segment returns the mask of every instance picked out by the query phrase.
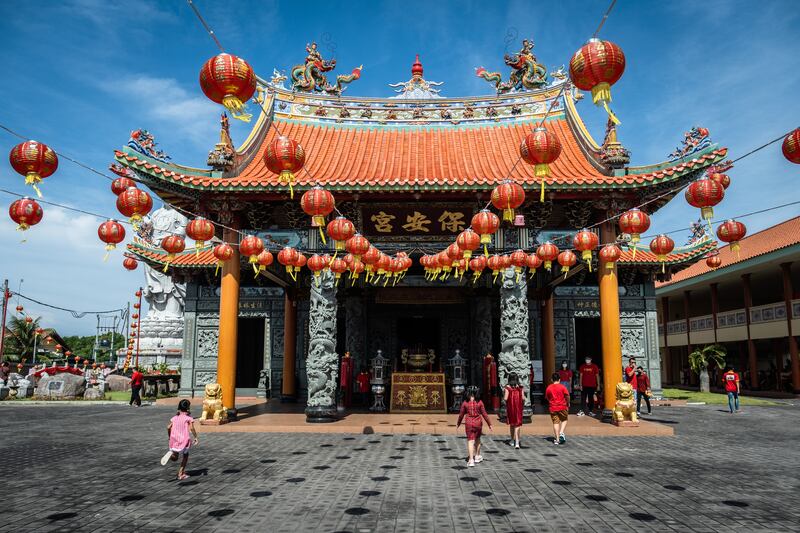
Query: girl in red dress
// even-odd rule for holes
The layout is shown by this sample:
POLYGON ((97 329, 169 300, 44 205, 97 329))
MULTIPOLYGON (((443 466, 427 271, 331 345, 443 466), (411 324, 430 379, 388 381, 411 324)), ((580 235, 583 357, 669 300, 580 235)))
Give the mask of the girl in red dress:
POLYGON ((491 432, 492 425, 484 406, 483 402, 479 399, 478 387, 472 386, 467 389, 467 399, 462 403, 457 424, 458 429, 466 416, 465 429, 468 442, 467 448, 468 454, 468 467, 474 467, 476 463, 482 462, 484 457, 480 454, 481 448, 482 421, 485 420, 491 432))
POLYGON ((506 405, 507 421, 509 427, 511 439, 508 444, 518 449, 520 448, 520 435, 523 416, 524 388, 519 382, 519 378, 515 373, 511 373, 508 378, 508 383, 504 390, 504 401, 506 405))

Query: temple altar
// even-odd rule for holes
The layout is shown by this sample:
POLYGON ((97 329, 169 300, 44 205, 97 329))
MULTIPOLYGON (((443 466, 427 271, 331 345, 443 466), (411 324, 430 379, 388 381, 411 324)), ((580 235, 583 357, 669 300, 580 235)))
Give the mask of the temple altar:
POLYGON ((431 372, 427 373, 415 372, 394 372, 391 377, 390 413, 426 413, 445 414, 447 410, 445 383, 445 375, 441 372, 431 372))

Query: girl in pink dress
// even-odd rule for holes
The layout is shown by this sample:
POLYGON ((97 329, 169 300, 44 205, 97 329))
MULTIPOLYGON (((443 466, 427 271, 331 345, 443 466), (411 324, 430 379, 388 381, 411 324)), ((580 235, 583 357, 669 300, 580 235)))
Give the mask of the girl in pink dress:
POLYGON ((485 420, 491 432, 492 425, 489 419, 483 403, 479 398, 478 388, 473 386, 467 389, 467 399, 462 403, 457 424, 458 429, 466 416, 465 428, 467 437, 468 467, 474 467, 476 463, 482 462, 484 457, 480 454, 481 448, 481 442, 482 426, 483 420, 485 420))
POLYGON ((169 440, 169 451, 162 457, 161 462, 163 467, 170 461, 177 461, 178 457, 182 457, 177 478, 179 480, 183 480, 189 477, 185 472, 186 466, 188 462, 188 455, 191 444, 198 445, 197 433, 194 427, 194 421, 189 412, 190 408, 190 404, 189 400, 184 399, 179 402, 177 414, 171 418, 170 422, 167 428, 169 440))
POLYGON ((508 384, 504 390, 504 401, 506 405, 507 421, 509 427, 511 439, 508 444, 518 449, 520 448, 520 437, 523 415, 524 392, 523 387, 519 382, 519 378, 515 373, 511 373, 508 378, 508 384))

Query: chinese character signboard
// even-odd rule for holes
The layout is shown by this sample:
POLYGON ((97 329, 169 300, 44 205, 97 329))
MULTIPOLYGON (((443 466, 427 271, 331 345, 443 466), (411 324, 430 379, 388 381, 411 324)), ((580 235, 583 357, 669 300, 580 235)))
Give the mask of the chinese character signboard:
POLYGON ((455 236, 469 226, 473 212, 470 207, 456 206, 434 206, 422 204, 417 204, 406 207, 393 205, 375 206, 366 206, 362 208, 363 233, 368 236, 455 236))

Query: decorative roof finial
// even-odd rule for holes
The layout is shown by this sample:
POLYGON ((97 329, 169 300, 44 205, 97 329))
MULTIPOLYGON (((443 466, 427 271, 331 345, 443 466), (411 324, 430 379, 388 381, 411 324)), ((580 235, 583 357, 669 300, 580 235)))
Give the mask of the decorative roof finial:
POLYGON ((419 59, 419 54, 416 54, 415 62, 413 63, 411 71, 413 77, 417 77, 421 78, 423 75, 423 66, 419 59))

